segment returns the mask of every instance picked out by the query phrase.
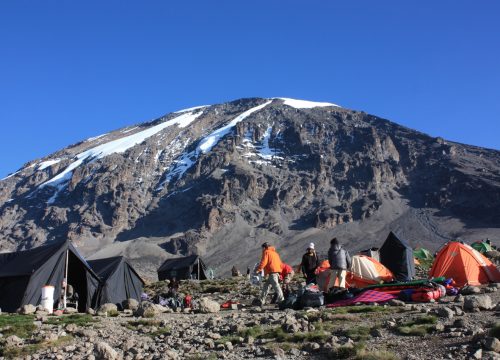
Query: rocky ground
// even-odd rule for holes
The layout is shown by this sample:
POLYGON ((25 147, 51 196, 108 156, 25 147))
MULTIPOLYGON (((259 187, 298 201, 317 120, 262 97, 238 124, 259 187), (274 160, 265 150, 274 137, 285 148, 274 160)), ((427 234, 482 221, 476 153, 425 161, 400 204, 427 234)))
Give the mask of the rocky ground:
MULTIPOLYGON (((500 313, 500 287, 496 284, 479 288, 467 288, 457 297, 446 297, 435 303, 409 304, 394 300, 385 305, 361 305, 333 309, 311 308, 298 311, 290 310, 280 311, 273 305, 258 307, 250 305, 259 289, 249 284, 245 277, 231 279, 181 283, 181 294, 191 294, 194 299, 193 310, 175 310, 146 302, 139 304, 133 300, 126 303, 124 311, 117 311, 116 306, 109 304, 89 314, 68 314, 53 316, 29 306, 22 309, 25 314, 4 314, 0 316, 0 358, 47 359, 241 359, 469 359, 500 359, 500 327, 497 321, 500 313), (227 310, 220 310, 220 305, 228 300, 240 303, 227 310)), ((165 292, 166 282, 157 282, 146 287, 150 297, 165 292)))

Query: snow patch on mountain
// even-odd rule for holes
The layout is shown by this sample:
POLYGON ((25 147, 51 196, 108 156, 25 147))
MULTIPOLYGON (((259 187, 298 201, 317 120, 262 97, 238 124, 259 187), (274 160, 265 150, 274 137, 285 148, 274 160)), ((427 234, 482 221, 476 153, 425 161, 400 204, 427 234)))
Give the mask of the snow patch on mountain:
POLYGON ((136 126, 134 127, 120 131, 123 133, 127 133, 132 131, 138 128, 138 126, 136 126))
POLYGON ((102 134, 100 135, 86 139, 85 142, 90 142, 98 139, 103 137, 107 135, 108 134, 102 134))
POLYGON ((245 152, 241 155, 248 159, 250 163, 261 165, 272 165, 272 162, 278 160, 284 160, 278 151, 271 149, 270 143, 270 137, 271 139, 273 125, 268 125, 267 129, 259 141, 255 142, 252 141, 253 135, 251 132, 247 132, 242 140, 242 144, 239 148, 245 152))
POLYGON ((38 170, 43 170, 51 166, 60 162, 62 160, 59 158, 55 159, 52 159, 44 161, 38 164, 37 169, 38 170))
POLYGON ((196 110, 197 110, 211 106, 209 105, 203 105, 201 106, 197 106, 189 108, 176 111, 173 113, 175 113, 192 112, 196 110))
POLYGON ((284 100, 284 105, 287 105, 294 108, 301 109, 320 107, 326 107, 331 106, 338 107, 340 106, 332 103, 324 102, 317 102, 302 100, 287 98, 276 98, 279 99, 284 100))
POLYGON ((76 155, 76 160, 65 169, 54 177, 43 183, 37 188, 41 189, 47 186, 52 186, 57 188, 56 194, 51 199, 53 202, 57 193, 61 191, 64 186, 59 186, 70 180, 75 169, 84 163, 94 161, 115 153, 122 153, 134 146, 141 143, 148 138, 156 134, 166 128, 171 126, 176 125, 182 128, 187 126, 202 114, 202 111, 196 114, 190 113, 185 113, 175 118, 162 123, 140 132, 118 139, 105 143, 76 155))
POLYGON ((209 152, 218 142, 221 139, 225 136, 231 131, 234 126, 255 112, 260 110, 270 104, 272 100, 256 107, 250 109, 241 114, 229 123, 223 127, 218 129, 213 132, 208 136, 201 141, 197 149, 203 153, 209 152))
POLYGON ((174 178, 181 178, 188 169, 191 168, 198 158, 200 154, 204 154, 212 150, 212 148, 240 122, 252 114, 262 109, 271 103, 273 101, 271 100, 265 103, 247 110, 232 120, 226 125, 214 131, 207 136, 201 139, 196 149, 190 152, 181 154, 178 158, 173 161, 173 165, 169 167, 164 179, 157 188, 158 191, 162 190, 166 184, 170 183, 174 178))

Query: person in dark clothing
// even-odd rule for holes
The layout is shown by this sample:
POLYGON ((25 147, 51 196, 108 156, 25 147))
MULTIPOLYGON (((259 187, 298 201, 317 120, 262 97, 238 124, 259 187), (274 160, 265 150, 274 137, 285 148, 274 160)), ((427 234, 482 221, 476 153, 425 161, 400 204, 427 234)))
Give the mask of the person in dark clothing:
POLYGON ((302 258, 301 267, 302 272, 306 278, 306 284, 316 283, 316 276, 315 271, 318 267, 319 263, 318 257, 315 251, 314 243, 310 243, 305 253, 302 258))
POLYGON ((179 283, 175 277, 174 276, 168 285, 168 296, 173 297, 175 297, 177 294, 179 287, 179 283))
POLYGON ((330 270, 332 273, 330 277, 330 281, 327 288, 333 287, 338 277, 339 283, 339 287, 345 288, 345 284, 346 274, 347 270, 351 268, 351 258, 349 254, 340 244, 337 238, 333 238, 331 241, 331 245, 328 254, 328 258, 330 265, 330 270))

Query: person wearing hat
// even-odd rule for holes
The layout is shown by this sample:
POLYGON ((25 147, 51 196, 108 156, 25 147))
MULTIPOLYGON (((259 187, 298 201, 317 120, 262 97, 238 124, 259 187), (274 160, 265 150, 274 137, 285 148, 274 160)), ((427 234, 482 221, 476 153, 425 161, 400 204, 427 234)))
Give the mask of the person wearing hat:
POLYGON ((302 272, 306 278, 306 284, 316 283, 316 276, 315 271, 319 264, 318 256, 317 256, 314 243, 311 242, 308 246, 305 253, 302 258, 301 267, 302 272))
POLYGON ((257 274, 264 270, 264 274, 269 276, 263 286, 260 298, 261 305, 264 305, 271 286, 277 294, 277 298, 276 300, 279 305, 284 299, 283 293, 279 282, 280 276, 282 269, 282 262, 279 255, 276 251, 275 247, 271 246, 266 242, 262 246, 262 255, 261 260, 255 272, 257 274))
POLYGON ((346 288, 345 283, 347 270, 351 268, 351 258, 348 252, 341 245, 337 238, 333 238, 330 243, 332 243, 328 252, 328 258, 330 265, 330 271, 332 272, 332 276, 330 276, 330 282, 328 288, 334 286, 337 279, 338 279, 339 287, 346 288))

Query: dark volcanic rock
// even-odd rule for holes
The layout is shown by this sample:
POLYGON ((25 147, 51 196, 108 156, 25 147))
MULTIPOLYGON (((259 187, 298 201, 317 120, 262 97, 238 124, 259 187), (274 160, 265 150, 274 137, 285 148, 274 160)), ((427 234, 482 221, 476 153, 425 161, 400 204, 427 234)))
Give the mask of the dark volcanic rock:
POLYGON ((368 114, 334 106, 307 108, 290 107, 282 99, 255 99, 240 100, 181 113, 172 113, 152 122, 124 129, 78 143, 38 161, 29 162, 16 174, 0 182, 0 248, 4 250, 22 249, 68 238, 75 241, 85 253, 99 252, 96 256, 124 254, 133 259, 142 271, 153 270, 166 257, 176 254, 202 253, 211 265, 224 272, 229 269, 237 258, 242 269, 258 260, 260 242, 268 240, 278 245, 285 260, 298 263, 306 242, 315 241, 323 253, 331 236, 340 236, 351 250, 380 245, 389 230, 394 230, 413 243, 436 249, 442 242, 459 237, 493 237, 499 234, 500 192, 500 152, 451 142, 429 136, 368 114), (129 147, 122 144, 114 152, 109 150, 109 143, 140 136, 144 130, 151 134, 129 147), (172 125, 156 131, 150 130, 182 115, 195 117, 190 124, 172 125), (258 106, 262 107, 241 120, 240 115, 258 106), (67 174, 57 183, 53 178, 63 173, 67 174), (213 142, 205 141, 214 134, 213 142))

